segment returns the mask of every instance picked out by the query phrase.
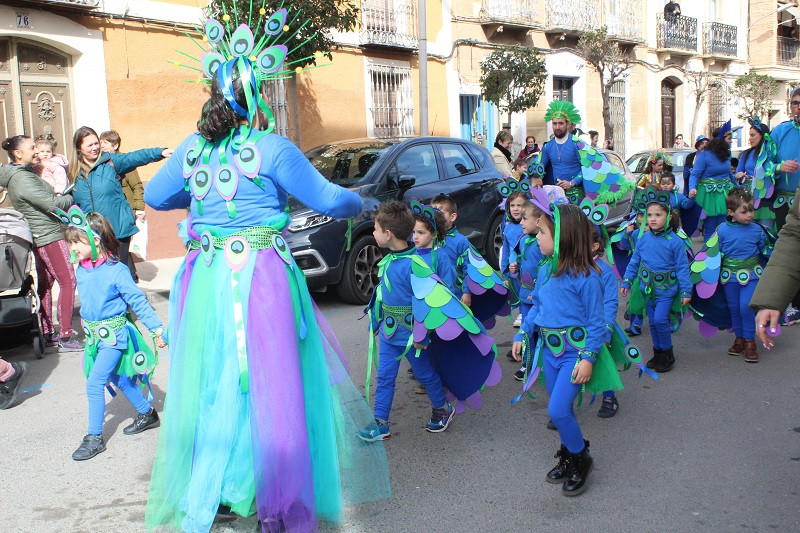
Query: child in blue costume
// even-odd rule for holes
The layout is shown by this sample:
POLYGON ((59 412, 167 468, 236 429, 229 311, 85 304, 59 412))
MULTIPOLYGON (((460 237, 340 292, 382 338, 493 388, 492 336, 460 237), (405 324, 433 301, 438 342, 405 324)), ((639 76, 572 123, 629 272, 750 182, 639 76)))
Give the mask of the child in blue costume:
POLYGON ((431 207, 435 210, 442 213, 445 221, 445 237, 440 248, 448 257, 451 263, 455 266, 457 279, 455 287, 451 289, 454 294, 462 300, 467 306, 471 306, 472 296, 466 283, 467 269, 468 262, 467 258, 471 245, 468 239, 458 231, 455 224, 458 215, 456 202, 447 194, 439 194, 431 200, 431 207))
POLYGON ((755 313, 748 307, 762 271, 762 257, 768 254, 769 237, 763 227, 753 222, 754 214, 753 196, 748 190, 737 188, 730 192, 727 199, 729 220, 719 226, 716 233, 698 253, 692 266, 692 281, 697 283, 696 294, 700 298, 710 298, 715 291, 719 291, 718 283, 722 285, 731 326, 736 336, 733 344, 728 350, 728 354, 734 356, 744 355, 745 362, 755 363, 759 361, 755 340, 755 313))
MULTIPOLYGON (((532 297, 532 306, 514 340, 513 347, 515 358, 521 361, 524 345, 533 334, 535 326, 539 328, 538 348, 542 354, 546 385, 550 398, 547 411, 559 432, 561 446, 556 455, 559 459, 558 464, 547 473, 546 480, 552 483, 562 483, 562 493, 567 496, 574 496, 584 492, 593 461, 589 454, 589 442, 584 439, 573 408, 574 403, 583 386, 592 378, 594 365, 601 352, 606 334, 603 306, 603 288, 599 268, 592 258, 591 248, 593 228, 579 207, 572 205, 553 206, 553 219, 549 213, 539 218, 537 240, 542 254, 550 258, 540 270, 532 297)), ((536 377, 530 375, 526 387, 536 377)))
MULTIPOLYGON (((539 269, 545 257, 539 248, 536 236, 538 232, 538 219, 545 214, 531 202, 526 202, 523 207, 521 224, 523 234, 517 246, 518 272, 518 278, 520 286, 519 298, 520 302, 520 315, 523 321, 532 307, 532 293, 534 289, 539 269)), ((527 358, 523 358, 523 365, 514 375, 515 379, 522 381, 525 377, 527 358)), ((534 331, 534 346, 538 333, 534 331)))
POLYGON ((414 214, 413 241, 417 253, 439 277, 453 294, 457 295, 457 280, 455 266, 447 255, 438 244, 444 242, 445 236, 444 230, 446 222, 443 214, 428 206, 424 206, 415 200, 411 200, 411 207, 414 214))
MULTIPOLYGON (((622 276, 639 239, 643 232, 647 231, 646 227, 642 227, 644 212, 639 212, 638 204, 633 206, 634 210, 626 225, 620 227, 611 239, 622 253, 618 253, 614 264, 623 272, 617 272, 618 277, 622 276)), ((625 315, 629 321, 629 325, 624 332, 631 336, 641 335, 644 319, 643 311, 635 304, 633 295, 628 301, 625 315)), ((635 281, 633 291, 638 291, 639 284, 635 281)), ((641 207, 646 210, 646 204, 641 207)), ((638 298, 643 301, 643 296, 638 298)), ((637 297, 641 295, 637 292, 637 297)))
POLYGON ((132 424, 123 429, 123 434, 132 435, 160 426, 159 416, 135 383, 141 381, 149 386, 149 379, 157 363, 157 357, 146 345, 136 326, 132 324, 127 314, 129 305, 150 332, 159 348, 167 346, 161 337, 164 328, 144 295, 134 282, 127 266, 118 261, 117 254, 119 244, 108 221, 98 213, 85 214, 75 205, 67 212, 55 211, 68 225, 65 235, 71 254, 71 259, 79 265, 76 272, 78 293, 81 301, 80 313, 86 338, 84 356, 84 372, 87 377, 86 392, 89 405, 89 422, 88 433, 71 457, 77 461, 89 459, 106 450, 102 433, 105 405, 105 387, 109 382, 119 388, 139 413, 132 424))
POLYGON ((730 144, 732 140, 730 120, 723 127, 714 129, 713 138, 708 147, 696 156, 689 180, 689 198, 693 198, 703 209, 705 213, 705 217, 703 221, 703 236, 706 241, 715 231, 717 226, 725 221, 726 212, 725 201, 728 192, 737 185, 731 169, 730 157, 730 144))
POLYGON ((687 245, 679 231, 678 217, 671 211, 668 197, 665 193, 648 190, 655 197, 648 202, 646 215, 649 230, 638 239, 632 258, 625 271, 621 285, 621 293, 626 296, 630 293, 633 281, 637 277, 646 302, 646 309, 653 341, 653 358, 647 362, 647 367, 661 373, 671 370, 675 361, 671 337, 673 330, 677 328, 683 308, 690 300, 692 288, 689 273, 689 263, 687 257, 687 245))
MULTIPOLYGON (((603 287, 603 307, 606 331, 603 341, 610 346, 616 321, 618 306, 618 295, 619 291, 617 277, 614 271, 608 263, 602 259, 605 252, 607 238, 603 233, 599 226, 595 225, 593 245, 594 260, 601 270, 601 279, 603 287)), ((614 389, 603 391, 603 400, 597 417, 604 418, 614 417, 619 408, 619 404, 614 389)))
MULTIPOLYGON (((507 287, 513 291, 513 300, 512 305, 517 305, 519 292, 518 267, 517 256, 515 250, 517 244, 522 236, 523 232, 521 225, 522 207, 528 199, 527 194, 521 191, 515 191, 506 198, 506 212, 502 226, 503 242, 501 254, 500 271, 506 282, 507 287)), ((519 327, 521 320, 521 314, 515 321, 515 327, 519 327)))
POLYGON ((189 211, 185 227, 188 246, 186 258, 177 270, 170 295, 171 366, 168 391, 150 485, 145 521, 148 530, 165 527, 193 532, 208 532, 218 514, 249 516, 257 513, 263 531, 315 531, 321 522, 341 522, 345 505, 389 497, 389 479, 383 446, 364 447, 355 434, 374 417, 366 401, 349 378, 346 360, 311 298, 303 275, 282 235, 290 221, 287 211, 288 196, 317 212, 335 218, 355 217, 363 208, 360 195, 327 181, 290 140, 271 133, 275 123, 263 97, 264 81, 282 75, 287 39, 296 32, 283 30, 295 15, 284 8, 262 16, 253 8, 253 27, 258 29, 258 38, 231 12, 229 25, 209 18, 205 23, 203 44, 212 48, 199 61, 211 93, 200 115, 197 132, 189 135, 145 187, 144 202, 156 209, 189 211))
POLYGON ((680 214, 680 220, 681 226, 687 235, 691 236, 696 232, 703 212, 701 208, 696 204, 695 200, 687 197, 675 189, 675 178, 673 173, 669 172, 664 172, 659 185, 660 190, 669 194, 671 209, 675 212, 680 214))

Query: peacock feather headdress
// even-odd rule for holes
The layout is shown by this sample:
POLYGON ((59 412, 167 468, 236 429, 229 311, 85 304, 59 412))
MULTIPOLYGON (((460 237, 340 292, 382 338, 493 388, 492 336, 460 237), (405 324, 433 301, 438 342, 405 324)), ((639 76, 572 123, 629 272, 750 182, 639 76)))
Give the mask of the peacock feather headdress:
MULTIPOLYGON (((91 257, 92 261, 96 261, 98 257, 98 253, 94 238, 96 235, 92 229, 87 217, 87 214, 83 212, 81 208, 76 205, 72 205, 66 212, 56 207, 53 212, 65 225, 77 228, 87 234, 87 239, 91 248, 91 257)), ((75 252, 71 252, 69 262, 75 262, 75 252)))
POLYGON ((577 109, 572 102, 561 100, 553 100, 548 107, 544 118, 546 122, 549 122, 555 118, 562 118, 572 124, 578 124, 582 121, 580 115, 577 109))

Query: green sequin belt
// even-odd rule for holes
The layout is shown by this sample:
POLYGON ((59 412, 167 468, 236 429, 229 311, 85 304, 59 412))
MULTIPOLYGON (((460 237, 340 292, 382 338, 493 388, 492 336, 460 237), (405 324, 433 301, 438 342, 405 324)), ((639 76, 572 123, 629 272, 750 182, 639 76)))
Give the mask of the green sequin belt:
POLYGON ((580 326, 576 326, 561 328, 548 328, 540 326, 540 337, 545 346, 550 350, 554 357, 559 357, 567 351, 568 347, 572 348, 580 354, 585 354, 594 357, 595 355, 585 350, 586 345, 587 333, 586 328, 580 326))
POLYGON ((704 188, 708 192, 726 193, 734 188, 733 182, 729 179, 702 178, 698 182, 698 186, 704 188))
POLYGON ((746 285, 752 280, 758 280, 764 271, 757 256, 753 256, 748 258, 733 258, 723 257, 720 275, 720 283, 725 284, 734 279, 742 285, 746 285))
POLYGON ((216 250, 222 250, 226 260, 233 270, 240 270, 248 260, 252 251, 274 248, 285 262, 291 266, 292 262, 291 253, 279 230, 271 226, 255 226, 238 231, 226 236, 215 236, 208 230, 201 232, 199 240, 194 239, 190 241, 189 250, 200 250, 206 264, 211 265, 216 250))
POLYGON ((653 289, 662 290, 670 287, 678 283, 677 273, 674 269, 667 272, 659 272, 651 270, 642 264, 639 265, 638 276, 645 286, 645 293, 650 294, 653 289))
POLYGON ((125 314, 120 315, 97 321, 90 321, 82 318, 81 321, 85 335, 85 341, 87 345, 93 345, 99 340, 112 345, 116 343, 116 332, 124 328, 127 323, 127 318, 125 314))

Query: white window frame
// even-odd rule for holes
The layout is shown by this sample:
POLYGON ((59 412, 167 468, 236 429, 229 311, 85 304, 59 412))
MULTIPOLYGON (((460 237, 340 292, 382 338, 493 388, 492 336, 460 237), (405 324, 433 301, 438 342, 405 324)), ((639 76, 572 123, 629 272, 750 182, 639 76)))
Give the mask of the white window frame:
POLYGON ((366 128, 368 137, 384 138, 397 137, 409 137, 414 136, 416 131, 414 97, 411 66, 409 62, 393 60, 370 58, 365 58, 365 74, 364 78, 365 88, 366 128), (387 102, 375 102, 376 95, 373 86, 373 73, 380 73, 389 76, 400 76, 399 89, 396 94, 396 101, 398 105, 389 108, 387 102), (381 108, 399 111, 401 118, 397 135, 390 135, 376 127, 376 113, 381 108))

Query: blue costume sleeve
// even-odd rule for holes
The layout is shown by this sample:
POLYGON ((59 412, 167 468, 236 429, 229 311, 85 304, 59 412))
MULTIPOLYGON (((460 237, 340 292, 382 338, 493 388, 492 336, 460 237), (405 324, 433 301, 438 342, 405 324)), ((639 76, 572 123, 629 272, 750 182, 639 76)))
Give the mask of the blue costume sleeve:
POLYGON ((606 330, 603 342, 610 342, 613 331, 613 325, 616 321, 618 306, 618 287, 616 277, 613 271, 610 267, 606 266, 604 269, 602 266, 603 298, 603 304, 606 330))
MULTIPOLYGON (((629 289, 631 286, 632 280, 635 279, 638 274, 639 267, 641 260, 641 246, 636 246, 634 250, 633 255, 626 269, 620 286, 629 289)), ((688 265, 687 267, 687 274, 688 272, 688 265)))
POLYGON ((698 182, 700 178, 704 174, 707 163, 707 158, 705 152, 700 152, 696 157, 691 172, 689 180, 689 190, 696 190, 698 182))
POLYGON ((758 248, 759 254, 763 254, 767 245, 767 236, 766 232, 762 227, 760 234, 758 242, 758 248))
MULTIPOLYGON (((534 320, 538 312, 539 302, 539 289, 546 281, 541 283, 537 281, 531 294, 531 299, 530 301, 531 307, 523 320, 518 333, 513 337, 515 342, 523 340, 523 333, 528 335, 531 339, 533 336, 535 325, 534 320)), ((541 266, 537 275, 537 280, 545 280, 546 276, 544 272, 545 266, 541 266)))
MULTIPOLYGON (((741 172, 746 172, 746 158, 741 156, 737 164, 736 173, 741 172)), ((748 156, 750 155, 749 153, 748 156)))
POLYGON ((163 159, 162 153, 166 148, 148 148, 137 150, 132 152, 121 154, 109 154, 111 160, 118 175, 124 175, 141 166, 163 159))
POLYGON ((502 246, 500 270, 502 274, 506 274, 510 271, 508 271, 510 248, 509 241, 504 230, 503 233, 503 244, 502 246))
MULTIPOLYGON (((274 165, 269 174, 281 188, 298 199, 303 204, 321 213, 337 218, 345 218, 355 216, 362 210, 362 202, 359 195, 349 190, 327 181, 314 167, 300 150, 288 139, 280 138, 274 165)), ((261 163, 263 172, 268 160, 261 163)))
POLYGON ((587 334, 585 350, 594 355, 581 354, 582 359, 594 363, 601 348, 604 343, 607 332, 604 320, 603 300, 604 290, 600 276, 591 275, 581 289, 581 297, 582 303, 587 312, 587 334))
POLYGON ((449 289, 455 288, 457 283, 457 279, 455 267, 447 255, 443 250, 431 251, 437 254, 436 259, 437 266, 436 267, 436 273, 449 289))
POLYGON ((678 204, 679 209, 689 209, 695 205, 695 200, 677 192, 678 204))
POLYGON ((680 294, 681 298, 687 298, 692 296, 692 285, 690 277, 689 262, 687 258, 686 249, 682 240, 673 234, 673 239, 669 242, 675 242, 672 246, 676 272, 678 279, 680 294))
POLYGON ((148 300, 133 280, 129 270, 126 268, 119 270, 115 280, 115 286, 121 297, 133 310, 148 330, 153 331, 163 327, 162 323, 155 313, 148 300))
POLYGON ((189 207, 191 202, 191 193, 185 189, 185 179, 182 172, 182 165, 187 151, 196 141, 198 135, 191 135, 174 151, 172 155, 158 171, 152 179, 147 182, 144 193, 144 200, 146 204, 157 210, 169 210, 189 207))
POLYGON ((577 176, 571 180, 570 181, 573 186, 579 186, 583 184, 583 177, 581 176, 577 176))

